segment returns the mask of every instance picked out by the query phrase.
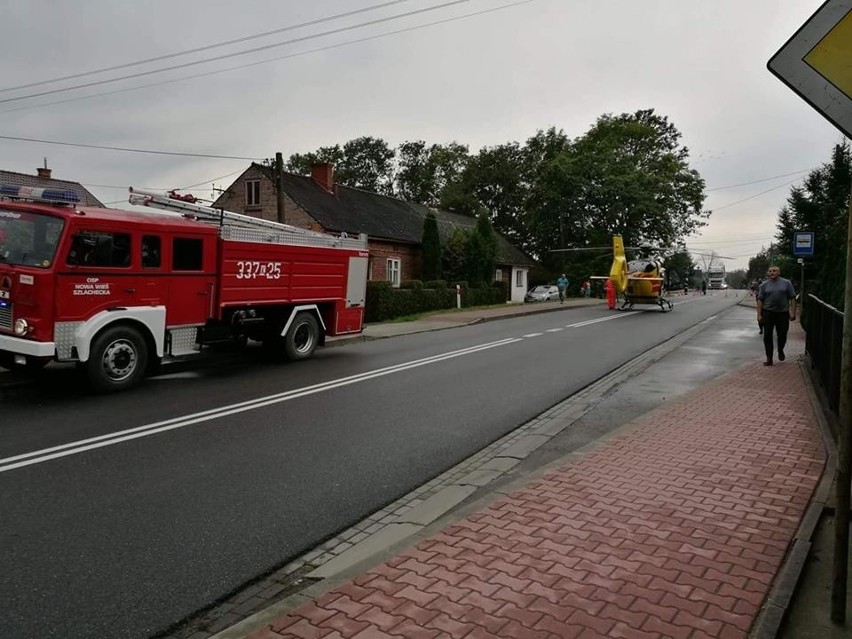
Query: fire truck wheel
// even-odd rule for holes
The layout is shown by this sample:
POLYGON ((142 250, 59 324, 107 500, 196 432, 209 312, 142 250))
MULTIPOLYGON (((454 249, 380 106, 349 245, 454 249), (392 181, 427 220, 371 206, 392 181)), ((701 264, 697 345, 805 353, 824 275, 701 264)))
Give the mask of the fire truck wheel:
POLYGON ((104 330, 94 341, 86 367, 88 378, 94 389, 100 392, 109 392, 125 389, 135 384, 146 372, 148 353, 146 342, 137 329, 129 326, 116 326, 104 330))
POLYGON ((284 349, 286 357, 291 360, 298 360, 310 358, 319 342, 319 330, 317 320, 311 313, 303 312, 297 314, 288 331, 284 339, 284 349))

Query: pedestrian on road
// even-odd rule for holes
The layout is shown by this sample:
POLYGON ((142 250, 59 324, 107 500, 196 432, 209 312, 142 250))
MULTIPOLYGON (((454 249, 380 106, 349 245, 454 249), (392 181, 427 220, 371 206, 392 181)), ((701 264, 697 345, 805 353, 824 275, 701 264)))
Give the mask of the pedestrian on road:
POLYGON ((784 361, 785 357, 784 351, 790 321, 794 321, 796 317, 796 305, 794 288, 790 280, 780 277, 780 270, 778 266, 771 266, 768 272, 768 279, 760 285, 757 297, 757 319, 763 330, 763 338, 766 356, 764 365, 769 366, 773 365, 773 327, 777 333, 777 349, 779 361, 784 361))
POLYGON ((560 304, 564 302, 566 291, 569 284, 569 281, 564 273, 556 280, 556 285, 558 289, 559 294, 560 304))
POLYGON ((701 291, 703 295, 706 295, 707 289, 707 282, 706 280, 702 280, 701 287, 701 291))

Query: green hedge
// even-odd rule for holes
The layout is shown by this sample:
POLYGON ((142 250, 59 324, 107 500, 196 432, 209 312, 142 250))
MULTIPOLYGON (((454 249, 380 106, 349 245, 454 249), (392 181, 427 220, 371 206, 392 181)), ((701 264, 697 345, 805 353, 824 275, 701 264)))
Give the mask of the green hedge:
POLYGON ((404 316, 456 307, 456 284, 462 285, 462 307, 480 306, 504 303, 506 299, 506 288, 504 282, 497 282, 492 286, 485 285, 481 288, 469 288, 466 282, 452 282, 448 288, 445 281, 428 282, 410 281, 405 282, 405 287, 393 288, 389 282, 377 281, 367 281, 367 288, 365 318, 366 322, 381 322, 404 316), (436 285, 433 289, 427 286, 436 285))

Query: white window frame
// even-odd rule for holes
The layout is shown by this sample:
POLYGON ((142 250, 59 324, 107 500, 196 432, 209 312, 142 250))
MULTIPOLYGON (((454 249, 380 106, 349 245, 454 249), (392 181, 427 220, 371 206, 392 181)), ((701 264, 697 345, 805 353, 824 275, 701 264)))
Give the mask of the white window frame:
POLYGON ((245 186, 246 206, 248 207, 261 205, 260 198, 260 179, 253 179, 251 180, 245 180, 245 186))
POLYGON ((496 282, 502 281, 503 276, 503 272, 502 269, 496 269, 494 282, 495 281, 496 282))
POLYGON ((516 276, 515 287, 518 288, 525 288, 525 271, 522 269, 518 269, 516 272, 516 276))
POLYGON ((399 287, 401 283, 401 260, 398 258, 387 258, 387 278, 393 287, 399 287))

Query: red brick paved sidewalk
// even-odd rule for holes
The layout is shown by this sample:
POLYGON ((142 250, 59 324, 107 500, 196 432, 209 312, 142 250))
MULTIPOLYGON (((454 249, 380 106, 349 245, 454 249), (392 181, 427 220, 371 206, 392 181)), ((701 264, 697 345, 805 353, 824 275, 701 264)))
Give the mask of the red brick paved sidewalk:
POLYGON ((250 635, 251 639, 426 637, 478 639, 500 637, 512 639, 618 637, 730 638, 747 637, 822 472, 826 456, 801 373, 795 359, 803 344, 793 334, 788 361, 768 369, 758 361, 650 413, 582 457, 439 532, 431 538, 250 635))

